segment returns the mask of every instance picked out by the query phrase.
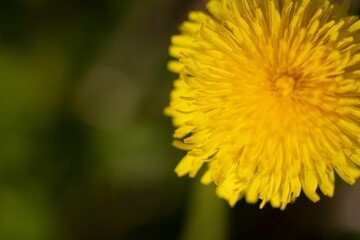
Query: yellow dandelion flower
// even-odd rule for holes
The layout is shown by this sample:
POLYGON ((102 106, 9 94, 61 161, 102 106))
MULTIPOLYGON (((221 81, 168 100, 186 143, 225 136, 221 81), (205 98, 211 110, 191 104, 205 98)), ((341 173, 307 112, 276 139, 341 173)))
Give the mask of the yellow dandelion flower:
POLYGON ((201 180, 204 184, 216 182, 218 196, 225 198, 231 206, 244 196, 248 203, 255 203, 261 198, 261 209, 268 201, 274 207, 283 209, 303 192, 313 202, 319 201, 318 188, 326 196, 334 196, 335 171, 346 183, 353 184, 360 175, 360 47, 360 22, 356 16, 347 16, 350 4, 335 4, 328 0, 210 0, 207 5, 209 13, 199 11, 189 13, 189 19, 180 28, 181 34, 172 37, 170 53, 176 60, 169 62, 169 69, 180 76, 174 83, 170 106, 165 110, 177 128, 173 136, 175 146, 188 152, 175 169, 177 175, 194 177, 205 163, 207 170, 201 180))

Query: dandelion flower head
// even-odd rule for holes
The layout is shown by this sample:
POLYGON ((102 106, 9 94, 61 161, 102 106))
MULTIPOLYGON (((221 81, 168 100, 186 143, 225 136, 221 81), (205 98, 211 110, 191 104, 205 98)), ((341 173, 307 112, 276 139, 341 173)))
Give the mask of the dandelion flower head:
POLYGON ((260 199, 262 208, 268 201, 274 207, 283 209, 303 192, 313 202, 319 201, 319 191, 330 197, 334 195, 335 174, 351 185, 360 175, 360 67, 360 22, 356 16, 348 16, 349 3, 334 3, 328 0, 210 0, 207 4, 208 13, 200 11, 190 12, 188 20, 181 25, 179 35, 173 36, 169 52, 174 59, 169 62, 168 68, 179 75, 171 95, 171 102, 164 112, 172 118, 176 129, 173 135, 175 146, 188 152, 175 169, 177 175, 194 177, 203 165, 207 168, 201 179, 204 184, 215 182, 217 195, 225 199, 232 205, 244 197, 248 203, 255 203, 260 199))

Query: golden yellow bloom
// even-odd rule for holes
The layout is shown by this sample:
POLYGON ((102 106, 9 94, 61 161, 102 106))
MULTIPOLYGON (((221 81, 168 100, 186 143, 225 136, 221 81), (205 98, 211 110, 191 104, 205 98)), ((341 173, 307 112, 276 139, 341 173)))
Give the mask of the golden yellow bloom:
POLYGON ((258 199, 262 200, 261 208, 270 200, 271 206, 283 209, 300 195, 301 191, 314 202, 319 201, 318 188, 327 196, 333 196, 335 176, 334 171, 347 183, 353 184, 360 175, 360 59, 360 22, 357 17, 348 16, 348 4, 337 5, 328 0, 210 0, 207 5, 209 13, 191 12, 188 20, 180 28, 181 34, 172 37, 170 55, 179 60, 169 62, 169 69, 180 75, 171 94, 171 102, 165 113, 171 116, 176 127, 174 145, 188 152, 175 169, 179 177, 188 174, 193 178, 204 163, 208 168, 201 181, 205 183, 216 182, 217 194, 233 205, 244 196, 249 203, 256 203, 258 199))

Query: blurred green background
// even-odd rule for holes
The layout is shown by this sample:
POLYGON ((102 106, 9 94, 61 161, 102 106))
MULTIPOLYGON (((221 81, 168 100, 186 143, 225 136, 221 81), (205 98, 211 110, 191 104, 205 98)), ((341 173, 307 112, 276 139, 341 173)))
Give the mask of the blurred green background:
POLYGON ((11 1, 0 2, 0 236, 0 240, 157 239, 235 239, 257 237, 290 237, 299 239, 338 238, 359 239, 360 226, 359 185, 351 187, 339 183, 334 199, 323 198, 320 203, 314 204, 305 199, 300 199, 283 212, 268 206, 263 210, 258 210, 258 206, 248 205, 242 201, 233 209, 215 196, 213 187, 205 187, 187 178, 178 179, 172 171, 184 153, 171 148, 171 135, 173 130, 170 119, 163 116, 163 109, 167 104, 173 80, 176 76, 167 72, 166 63, 169 59, 167 52, 170 36, 176 33, 178 25, 185 19, 188 10, 203 8, 201 1, 179 0, 106 0, 99 1, 79 0, 25 0, 11 1))

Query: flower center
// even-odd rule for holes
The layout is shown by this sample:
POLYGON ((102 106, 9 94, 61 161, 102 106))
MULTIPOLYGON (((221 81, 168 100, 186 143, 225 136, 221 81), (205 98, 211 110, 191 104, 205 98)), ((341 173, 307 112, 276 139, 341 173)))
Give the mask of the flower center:
POLYGON ((296 81, 294 77, 286 75, 282 75, 280 76, 275 78, 274 85, 273 85, 275 89, 281 96, 286 97, 290 95, 295 89, 296 81))

